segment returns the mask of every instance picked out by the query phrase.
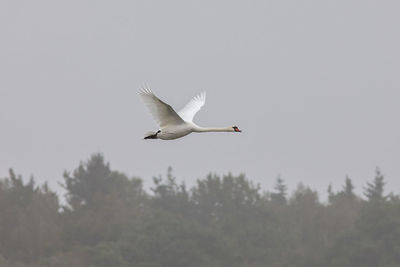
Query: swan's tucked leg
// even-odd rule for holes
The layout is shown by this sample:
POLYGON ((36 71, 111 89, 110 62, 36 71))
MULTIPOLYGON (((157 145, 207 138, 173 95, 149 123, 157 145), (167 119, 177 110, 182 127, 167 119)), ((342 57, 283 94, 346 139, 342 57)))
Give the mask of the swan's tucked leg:
POLYGON ((157 136, 157 134, 161 132, 161 130, 156 131, 158 132, 150 132, 146 133, 144 139, 155 139, 159 138, 157 136))

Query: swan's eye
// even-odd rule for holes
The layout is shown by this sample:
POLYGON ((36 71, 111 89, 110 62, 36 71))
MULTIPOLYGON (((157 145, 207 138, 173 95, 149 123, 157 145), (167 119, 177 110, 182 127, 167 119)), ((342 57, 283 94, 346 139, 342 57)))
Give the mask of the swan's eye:
POLYGON ((236 126, 231 127, 233 128, 235 132, 241 132, 241 130, 238 130, 240 129, 236 126))

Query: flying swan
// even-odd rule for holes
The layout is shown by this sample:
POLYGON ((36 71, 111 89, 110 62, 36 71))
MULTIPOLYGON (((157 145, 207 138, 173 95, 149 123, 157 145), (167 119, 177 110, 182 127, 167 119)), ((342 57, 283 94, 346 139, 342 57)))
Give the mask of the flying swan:
POLYGON ((148 88, 143 87, 138 93, 154 118, 160 127, 159 131, 146 133, 144 139, 154 139, 171 140, 183 137, 193 132, 197 133, 212 132, 241 132, 237 126, 233 126, 220 128, 211 128, 201 127, 192 122, 195 115, 205 103, 206 94, 204 92, 197 96, 191 99, 185 107, 177 113, 171 106, 161 100, 148 88))

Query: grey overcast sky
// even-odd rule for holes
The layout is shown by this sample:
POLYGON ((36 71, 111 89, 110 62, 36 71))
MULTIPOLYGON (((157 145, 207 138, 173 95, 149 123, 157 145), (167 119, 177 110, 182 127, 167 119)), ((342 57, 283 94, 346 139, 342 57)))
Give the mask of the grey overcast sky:
POLYGON ((359 192, 368 180, 372 180, 376 166, 381 168, 386 177, 388 191, 400 192, 400 15, 400 1, 341 0, 335 1, 308 0, 230 1, 150 1, 107 1, 1 0, 0 9, 0 177, 5 177, 10 166, 27 179, 31 174, 40 182, 47 181, 55 189, 65 170, 72 170, 94 152, 102 152, 113 168, 143 179, 149 185, 153 175, 164 174, 171 165, 177 178, 189 184, 211 172, 222 174, 230 171, 235 174, 243 173, 266 189, 272 187, 278 174, 287 182, 291 191, 301 181, 322 193, 331 182, 335 190, 340 189, 346 175, 350 176, 359 192), (204 90, 208 93, 206 104, 194 119, 201 126, 228 126, 236 124, 243 130, 242 134, 217 133, 193 134, 176 141, 143 141, 143 133, 158 128, 136 93, 145 81, 161 99, 180 109, 191 97, 204 90))

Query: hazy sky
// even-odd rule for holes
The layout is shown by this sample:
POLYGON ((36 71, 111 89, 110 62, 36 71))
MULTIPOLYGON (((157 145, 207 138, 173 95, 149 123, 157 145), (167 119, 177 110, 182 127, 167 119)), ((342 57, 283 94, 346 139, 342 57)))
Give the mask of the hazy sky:
POLYGON ((94 152, 102 152, 113 168, 150 181, 153 175, 164 174, 171 164, 177 177, 189 184, 211 172, 238 174, 242 172, 265 188, 271 188, 278 173, 288 183, 291 190, 301 181, 322 192, 331 182, 336 190, 340 188, 347 174, 352 178, 358 190, 373 178, 375 167, 379 165, 386 177, 388 191, 400 192, 400 15, 400 1, 320 1, 276 0, 264 1, 107 1, 1 0, 0 9, 0 177, 5 177, 10 166, 28 178, 32 173, 39 182, 47 180, 54 189, 65 169, 72 170, 94 152), (228 126, 236 124, 243 130, 242 134, 219 133, 193 134, 175 141, 142 140, 144 132, 158 128, 136 92, 145 81, 162 100, 179 109, 192 97, 203 90, 207 92, 206 104, 196 117, 195 122, 202 126, 228 126))

